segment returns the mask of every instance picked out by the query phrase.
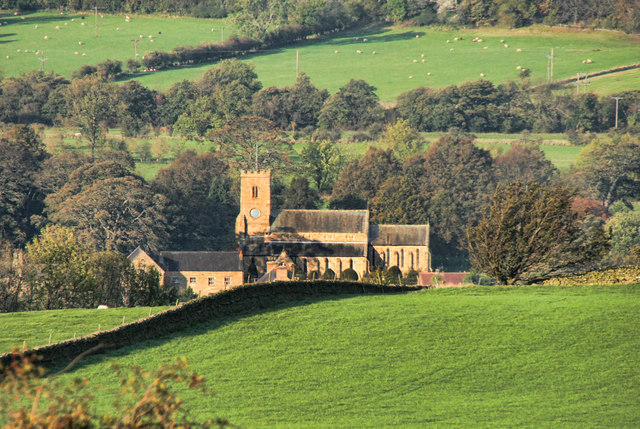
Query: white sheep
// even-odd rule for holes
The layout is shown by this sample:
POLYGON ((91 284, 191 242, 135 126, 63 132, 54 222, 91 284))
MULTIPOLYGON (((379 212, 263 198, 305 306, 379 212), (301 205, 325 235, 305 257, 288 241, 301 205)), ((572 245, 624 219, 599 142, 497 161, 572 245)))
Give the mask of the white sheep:
POLYGON ((409 79, 413 79, 413 76, 409 76, 409 79))
POLYGON ((37 25, 35 25, 35 29, 38 29, 40 27, 37 25))
POLYGON ((592 61, 591 59, 587 59, 586 62, 587 63, 589 64, 593 62, 592 61))
POLYGON ((480 77, 484 77, 486 75, 484 73, 480 73, 480 77))
POLYGON ((421 58, 424 58, 425 55, 423 54, 421 54, 421 58))
POLYGON ((44 36, 44 39, 47 40, 48 40, 49 37, 48 36, 44 36))
POLYGON ((82 24, 81 22, 81 26, 85 26, 85 25, 84 21, 82 24))
POLYGON ((83 45, 83 42, 81 41, 78 42, 79 45, 83 45))
POLYGON ((83 58, 84 57, 88 55, 85 53, 82 54, 83 58))
POLYGON ((522 67, 521 66, 517 66, 516 69, 517 70, 521 70, 522 67))
POLYGON ((427 76, 431 76, 431 72, 429 72, 428 71, 427 76))
POLYGON ((79 55, 79 52, 75 51, 77 52, 74 52, 74 55, 79 55))
POLYGON ((486 50, 489 48, 486 46, 482 48, 485 50, 486 50))
POLYGON ((363 41, 364 42, 368 42, 368 39, 364 38, 363 41))
POLYGON ((507 48, 510 46, 507 44, 502 45, 506 48, 507 48))
POLYGON ((372 55, 376 55, 376 51, 374 51, 373 50, 372 55))
POLYGON ((338 54, 338 50, 334 50, 334 54, 338 54))
POLYGON ((60 26, 56 26, 55 28, 56 30, 60 30, 60 26))
POLYGON ((419 38, 419 35, 414 36, 417 38, 419 38))
POLYGON ((425 63, 425 60, 423 59, 420 61, 423 63, 425 63))
POLYGON ((519 48, 515 50, 517 51, 515 52, 519 52, 523 51, 519 48))
POLYGON ((455 50, 452 48, 451 47, 450 52, 453 52, 455 50))
POLYGON ((418 61, 414 59, 413 62, 413 63, 417 63, 418 61))
POLYGON ((359 50, 356 51, 357 54, 361 54, 361 51, 359 50))

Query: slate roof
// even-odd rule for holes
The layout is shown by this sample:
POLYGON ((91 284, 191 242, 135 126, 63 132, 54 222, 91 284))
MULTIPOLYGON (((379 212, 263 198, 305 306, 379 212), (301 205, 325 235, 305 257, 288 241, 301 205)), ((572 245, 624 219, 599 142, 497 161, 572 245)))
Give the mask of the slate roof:
POLYGON ((202 251, 164 251, 160 252, 159 263, 166 271, 242 271, 243 268, 240 256, 240 252, 224 252, 202 251))
POLYGON ((307 241, 294 242, 278 241, 266 241, 259 239, 246 242, 244 248, 244 252, 245 256, 265 256, 278 255, 285 251, 289 257, 293 258, 300 257, 365 257, 367 254, 367 243, 334 243, 307 241))
POLYGON ((369 234, 369 242, 374 246, 378 245, 382 246, 387 245, 394 246, 424 246, 428 244, 427 225, 379 225, 371 224, 369 234))
POLYGON ((369 220, 369 210, 282 210, 280 211, 273 211, 274 219, 271 225, 271 232, 306 233, 312 232, 323 233, 367 233, 369 220))

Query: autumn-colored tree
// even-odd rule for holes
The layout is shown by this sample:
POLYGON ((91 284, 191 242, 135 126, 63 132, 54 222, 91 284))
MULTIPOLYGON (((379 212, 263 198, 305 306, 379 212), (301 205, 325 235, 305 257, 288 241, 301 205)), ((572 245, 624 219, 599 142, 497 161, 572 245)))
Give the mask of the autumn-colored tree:
POLYGON ((404 159, 422 150, 425 142, 418 132, 410 126, 407 120, 403 119, 399 119, 395 124, 387 126, 383 136, 383 141, 388 143, 400 159, 404 159))
POLYGON ((529 283, 539 282, 555 275, 588 269, 602 257, 608 248, 608 241, 600 222, 589 222, 589 218, 580 218, 571 209, 573 191, 561 184, 544 187, 535 182, 526 183, 518 181, 505 186, 500 186, 493 196, 491 205, 486 216, 475 226, 467 226, 467 236, 470 261, 474 268, 496 279, 502 284, 529 283))
POLYGON ((530 181, 535 181, 541 184, 546 184, 551 182, 559 172, 545 156, 538 146, 515 143, 511 145, 510 149, 495 159, 496 179, 500 182, 506 184, 517 180, 530 181))
POLYGON ((286 139, 286 135, 272 122, 264 118, 252 116, 244 116, 225 126, 212 132, 209 136, 211 140, 220 146, 220 151, 234 166, 244 169, 253 169, 258 170, 271 168, 278 169, 286 169, 290 167, 289 160, 289 155, 291 148, 291 142, 286 139))

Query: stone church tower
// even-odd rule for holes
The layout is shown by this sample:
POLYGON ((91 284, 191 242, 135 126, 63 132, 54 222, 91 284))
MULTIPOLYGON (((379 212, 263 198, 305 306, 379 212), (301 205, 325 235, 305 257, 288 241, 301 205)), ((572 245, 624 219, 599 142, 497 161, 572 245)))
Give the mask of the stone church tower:
POLYGON ((241 176, 240 212, 236 220, 236 225, 235 229, 236 235, 245 235, 251 236, 268 234, 270 232, 271 202, 271 171, 248 171, 242 170, 241 176))

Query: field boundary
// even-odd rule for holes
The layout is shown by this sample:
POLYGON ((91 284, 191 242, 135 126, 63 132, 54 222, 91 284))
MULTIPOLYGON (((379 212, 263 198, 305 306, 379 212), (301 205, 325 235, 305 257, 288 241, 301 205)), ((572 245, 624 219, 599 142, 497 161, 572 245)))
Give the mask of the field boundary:
MULTIPOLYGON (((61 364, 93 349, 112 350, 181 330, 202 322, 232 316, 242 315, 253 311, 267 309, 275 305, 315 297, 363 294, 400 293, 421 290, 425 287, 387 286, 354 282, 326 281, 301 282, 280 282, 246 285, 213 295, 202 297, 137 321, 108 330, 69 340, 24 351, 27 356, 39 356, 43 365, 61 364)), ((6 367, 14 358, 12 353, 0 355, 0 363, 6 367)))
MULTIPOLYGON (((632 64, 598 71, 581 75, 582 79, 586 78, 590 78, 600 76, 617 73, 623 71, 640 68, 640 63, 632 64)), ((577 77, 570 77, 572 78, 567 78, 535 86, 533 89, 536 89, 551 85, 555 85, 559 84, 562 85, 571 83, 575 81, 577 77)))

